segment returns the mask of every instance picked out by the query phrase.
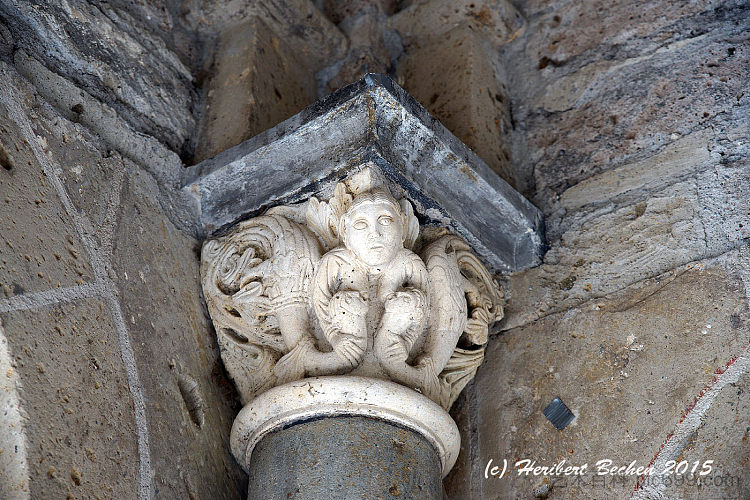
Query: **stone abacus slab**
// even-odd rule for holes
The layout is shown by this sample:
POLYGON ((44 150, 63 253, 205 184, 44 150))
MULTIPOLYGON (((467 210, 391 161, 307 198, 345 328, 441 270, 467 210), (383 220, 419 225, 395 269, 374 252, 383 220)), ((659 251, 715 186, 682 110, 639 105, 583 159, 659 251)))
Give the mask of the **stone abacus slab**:
POLYGON ((414 202, 416 213, 423 224, 444 226, 461 235, 494 272, 511 272, 539 265, 544 250, 542 213, 495 173, 473 152, 453 135, 405 91, 384 75, 368 74, 365 78, 337 91, 276 126, 212 158, 185 169, 182 184, 198 203, 199 224, 207 234, 216 234, 242 219, 258 215, 273 205, 295 203, 327 190, 363 164, 375 165, 414 202))

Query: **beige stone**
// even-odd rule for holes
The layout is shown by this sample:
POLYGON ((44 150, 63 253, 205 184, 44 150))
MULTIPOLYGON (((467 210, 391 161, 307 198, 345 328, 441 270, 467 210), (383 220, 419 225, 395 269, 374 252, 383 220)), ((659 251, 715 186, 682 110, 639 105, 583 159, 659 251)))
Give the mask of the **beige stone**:
POLYGON ((0 496, 10 500, 30 499, 28 454, 28 439, 24 415, 19 394, 22 390, 18 372, 15 368, 11 351, 0 320, 0 406, 3 410, 0 415, 0 496))
POLYGON ((750 440, 750 393, 747 389, 750 385, 750 373, 746 372, 736 382, 725 386, 704 416, 704 423, 691 438, 687 446, 675 462, 688 462, 688 471, 692 470, 695 463, 699 463, 699 470, 704 470, 703 466, 707 460, 712 460, 712 472, 701 478, 703 484, 699 486, 695 480, 682 481, 674 480, 665 491, 684 500, 701 500, 707 498, 745 498, 750 491, 747 479, 750 475, 750 456, 748 450, 748 440, 750 440))
POLYGON ((228 0, 220 2, 202 2, 201 8, 202 22, 208 25, 208 29, 219 32, 258 16, 279 38, 284 40, 298 57, 300 63, 310 70, 315 71, 344 57, 347 46, 346 37, 316 6, 312 0, 267 0, 260 2, 256 0, 228 0))
MULTIPOLYGON (((737 186, 748 185, 747 174, 738 168, 720 176, 710 170, 694 178, 669 187, 640 202, 614 209, 607 206, 592 214, 585 213, 572 223, 551 246, 539 267, 511 275, 507 279, 510 300, 507 307, 503 328, 509 329, 614 292, 639 281, 649 279, 688 263, 719 255, 740 245, 746 231, 741 220, 748 211, 748 202, 739 192, 727 189, 727 178, 735 179, 737 186)), ((603 181, 593 191, 618 190, 617 183, 610 187, 603 181)), ((636 183, 644 181, 634 174, 631 179, 636 183)), ((601 174, 616 181, 616 176, 601 174)), ((647 172, 641 164, 639 171, 647 172)))
POLYGON ((709 141, 714 137, 710 130, 700 130, 674 141, 658 153, 646 159, 628 164, 616 169, 602 172, 586 179, 565 191, 560 198, 560 206, 567 211, 577 210, 588 204, 603 204, 614 198, 630 191, 645 190, 663 183, 665 179, 678 179, 710 167, 715 161, 709 149, 709 141))
MULTIPOLYGON (((480 369, 475 380, 476 395, 480 395, 477 419, 480 439, 479 460, 473 465, 481 475, 488 461, 532 459, 539 465, 553 465, 564 459, 568 465, 588 463, 590 471, 598 460, 607 459, 624 466, 636 459, 639 466, 647 466, 668 437, 682 421, 681 414, 733 357, 746 352, 750 335, 746 327, 750 314, 746 300, 746 285, 734 272, 748 256, 738 251, 699 266, 686 267, 676 276, 668 275, 577 308, 548 317, 527 326, 510 330, 489 345, 487 361, 480 369), (577 418, 560 432, 542 415, 542 410, 554 397, 560 397, 577 418)), ((747 417, 741 413, 748 397, 737 393, 740 385, 727 384, 715 404, 705 415, 703 428, 689 444, 685 460, 714 460, 717 468, 735 475, 746 469, 747 448, 739 443, 746 434, 747 417)), ((634 489, 636 477, 593 483, 591 474, 577 487, 570 478, 548 478, 553 485, 550 497, 569 495, 573 498, 592 498, 607 495, 626 499, 634 489)), ((540 485, 542 477, 510 475, 500 479, 479 477, 482 498, 523 496, 540 485)), ((713 494, 701 497, 699 489, 684 487, 690 498, 713 498, 713 494)), ((671 499, 674 489, 665 491, 671 499)))
POLYGON ((349 50, 345 60, 334 63, 333 67, 341 66, 337 73, 328 83, 328 88, 332 91, 363 78, 366 73, 389 73, 391 69, 391 60, 396 57, 395 51, 401 48, 399 43, 397 48, 385 41, 389 34, 385 25, 386 17, 382 10, 375 5, 364 6, 356 15, 347 18, 339 24, 339 28, 346 33, 349 43, 349 50))
POLYGON ((125 167, 132 172, 124 181, 112 259, 113 274, 117 276, 116 287, 125 324, 129 331, 145 399, 145 414, 148 424, 153 482, 162 494, 174 498, 201 498, 220 491, 225 495, 241 489, 244 479, 240 469, 233 461, 228 450, 229 431, 236 408, 236 393, 228 380, 219 358, 215 337, 201 299, 197 250, 200 244, 187 234, 177 229, 163 214, 158 203, 159 194, 151 179, 128 163, 125 167))
MULTIPOLYGON (((93 273, 87 261, 87 256, 71 223, 63 215, 65 210, 29 145, 25 143, 17 124, 9 119, 9 110, 0 102, 0 117, 2 121, 2 132, 0 136, 0 154, 4 159, 5 168, 0 168, 0 298, 8 298, 30 292, 38 292, 57 287, 75 286, 79 282, 90 282, 93 278, 93 273)), ((47 149, 45 137, 37 137, 41 147, 47 149)))
POLYGON ((507 92, 499 82, 489 53, 480 35, 464 24, 438 37, 421 39, 416 43, 408 47, 398 66, 398 77, 403 87, 419 101, 424 107, 511 185, 515 184, 507 141, 510 128, 510 113, 507 92))
POLYGON ((366 0, 323 0, 317 3, 327 18, 337 25, 348 18, 359 15, 362 11, 369 10, 376 10, 389 16, 398 10, 399 0, 376 0, 372 1, 366 0))
POLYGON ((389 26, 397 30, 407 44, 425 37, 439 37, 459 26, 469 26, 496 44, 507 43, 521 35, 525 27, 525 19, 509 0, 417 0, 389 19, 389 26))
MULTIPOLYGON (((519 83, 538 78, 538 82, 523 101, 529 103, 527 112, 521 107, 514 108, 515 119, 524 125, 525 156, 517 156, 517 160, 532 169, 536 193, 531 199, 547 214, 555 210, 557 198, 567 189, 594 175, 643 161, 653 156, 668 155, 685 147, 689 136, 706 135, 706 146, 715 162, 727 148, 746 155, 746 142, 727 143, 728 135, 747 135, 748 127, 744 87, 744 62, 747 57, 741 44, 708 30, 706 34, 652 45, 648 51, 638 48, 621 49, 622 57, 610 60, 596 59, 591 52, 579 62, 521 72, 516 77, 519 83)), ((676 180, 673 165, 662 173, 653 168, 654 177, 662 177, 662 186, 676 180)), ((527 60, 547 48, 527 48, 534 53, 523 55, 527 60)), ((685 166, 698 165, 697 158, 687 157, 685 166)), ((624 182, 629 182, 628 175, 622 175, 624 182)))
POLYGON ((317 98, 317 85, 312 71, 304 66, 297 51, 286 43, 285 39, 273 32, 261 18, 255 17, 248 21, 229 28, 220 34, 211 78, 206 87, 204 110, 194 160, 198 161, 211 157, 273 126, 300 111, 317 98))
POLYGON ((3 315, 5 333, 14 356, 13 363, 22 383, 21 410, 32 418, 26 422, 31 498, 78 496, 136 498, 138 474, 138 457, 132 405, 125 368, 119 353, 117 335, 109 317, 108 307, 99 300, 91 299, 40 310, 16 311, 3 315))
MULTIPOLYGON (((14 150, 12 169, 0 168, 1 188, 17 205, 24 198, 29 205, 51 213, 12 209, 13 203, 0 203, 0 219, 19 227, 2 235, 10 242, 43 242, 47 262, 66 270, 69 261, 80 262, 88 272, 72 283, 46 284, 46 276, 56 269, 10 268, 10 276, 18 283, 36 283, 8 298, 0 296, 0 309, 20 398, 19 413, 29 416, 26 427, 32 498, 64 497, 147 498, 155 492, 175 498, 203 497, 208 492, 225 496, 242 488, 243 474, 228 452, 229 433, 237 399, 219 361, 215 339, 201 299, 196 240, 173 223, 175 207, 151 175, 107 147, 81 124, 68 121, 40 98, 28 82, 3 63, 0 73, 5 92, 0 95, 0 112, 7 118, 0 142, 14 150)), ((32 252, 23 261, 37 266, 32 252)), ((0 434, 0 449, 9 443, 0 434)), ((10 255, 2 251, 2 259, 10 263, 10 255)))

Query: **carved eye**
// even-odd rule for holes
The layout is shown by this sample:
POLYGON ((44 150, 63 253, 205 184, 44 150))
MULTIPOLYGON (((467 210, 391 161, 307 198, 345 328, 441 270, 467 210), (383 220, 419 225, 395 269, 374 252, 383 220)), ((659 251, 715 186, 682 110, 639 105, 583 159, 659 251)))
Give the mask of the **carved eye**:
POLYGON ((353 225, 354 228, 358 230, 363 230, 367 228, 368 226, 367 222, 363 219, 358 219, 360 220, 355 221, 353 225))
POLYGON ((388 226, 394 222, 392 217, 385 215, 383 215, 378 218, 379 225, 380 224, 384 226, 388 226))

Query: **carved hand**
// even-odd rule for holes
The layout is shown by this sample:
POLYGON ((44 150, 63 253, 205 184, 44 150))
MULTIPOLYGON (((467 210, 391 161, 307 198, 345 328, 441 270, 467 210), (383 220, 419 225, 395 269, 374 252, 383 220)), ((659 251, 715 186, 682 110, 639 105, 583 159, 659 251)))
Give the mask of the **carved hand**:
POLYGON ((332 333, 329 340, 335 353, 346 360, 352 368, 358 366, 364 355, 366 348, 366 337, 359 337, 343 333, 332 333))
POLYGON ((411 288, 401 291, 397 291, 388 295, 384 302, 385 311, 382 318, 379 330, 376 335, 374 347, 376 357, 392 369, 399 365, 404 364, 415 341, 421 330, 421 326, 425 317, 426 301, 425 294, 420 290, 411 288))
POLYGON ((367 346, 366 316, 368 308, 367 303, 359 292, 351 291, 343 291, 335 294, 330 303, 330 316, 335 330, 328 339, 334 351, 345 359, 353 367, 358 365, 363 357, 367 346))
MULTIPOLYGON (((368 307, 367 303, 360 292, 352 291, 340 291, 335 294, 331 300, 330 305, 330 316, 332 321, 336 324, 345 324, 350 323, 352 317, 356 319, 365 317, 367 313, 368 307)), ((350 331, 341 327, 340 330, 350 331)))

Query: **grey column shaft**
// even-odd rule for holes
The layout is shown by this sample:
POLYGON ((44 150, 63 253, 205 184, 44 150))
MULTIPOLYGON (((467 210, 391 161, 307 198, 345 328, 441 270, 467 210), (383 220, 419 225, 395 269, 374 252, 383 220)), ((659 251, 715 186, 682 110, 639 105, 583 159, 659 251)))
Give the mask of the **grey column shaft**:
POLYGON ((249 473, 248 500, 396 499, 442 499, 441 465, 436 449, 419 434, 384 421, 360 416, 327 417, 299 423, 265 436, 253 450, 249 473))

